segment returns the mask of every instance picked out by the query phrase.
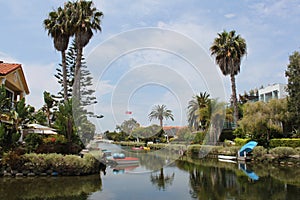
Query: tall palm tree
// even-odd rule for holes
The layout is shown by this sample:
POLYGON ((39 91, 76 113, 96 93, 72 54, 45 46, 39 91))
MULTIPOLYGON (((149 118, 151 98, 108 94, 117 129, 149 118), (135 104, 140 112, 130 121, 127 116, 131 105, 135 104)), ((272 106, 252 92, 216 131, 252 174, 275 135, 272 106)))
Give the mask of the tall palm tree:
POLYGON ((97 30, 101 31, 101 25, 100 27, 101 20, 103 13, 97 10, 96 7, 93 7, 93 2, 91 1, 79 0, 75 2, 68 2, 65 6, 66 12, 71 13, 71 18, 70 16, 69 22, 72 26, 72 31, 75 36, 75 41, 77 49, 77 55, 75 69, 75 85, 74 83, 75 91, 75 96, 79 95, 80 75, 80 70, 82 58, 83 49, 89 42, 93 35, 93 31, 97 31, 97 30))
POLYGON ((70 28, 66 22, 67 22, 69 17, 63 8, 60 7, 55 11, 50 12, 47 19, 45 19, 43 23, 45 28, 48 32, 48 36, 49 34, 53 39, 55 49, 61 52, 62 62, 63 81, 63 85, 64 101, 66 102, 68 98, 67 85, 67 79, 66 58, 66 54, 65 52, 68 47, 69 39, 71 35, 70 28))
POLYGON ((247 51, 245 39, 243 39, 240 35, 236 35, 234 30, 228 32, 224 30, 222 33, 218 33, 218 37, 215 38, 213 44, 210 48, 211 54, 215 56, 216 63, 218 64, 222 72, 225 76, 229 75, 231 79, 232 97, 233 104, 234 110, 234 122, 236 125, 238 118, 238 108, 237 103, 236 88, 235 77, 240 71, 241 60, 244 55, 246 55, 247 51))
POLYGON ((210 103, 211 101, 209 98, 210 95, 208 93, 204 92, 205 93, 200 92, 200 94, 193 97, 193 98, 190 102, 189 100, 188 111, 188 118, 189 126, 194 128, 195 130, 199 130, 200 128, 205 129, 207 128, 211 111, 210 107, 210 103))
POLYGON ((160 126, 163 127, 163 119, 172 119, 170 120, 174 121, 174 117, 173 116, 172 111, 166 108, 166 105, 155 105, 152 110, 148 116, 151 122, 152 119, 158 119, 160 123, 160 126))

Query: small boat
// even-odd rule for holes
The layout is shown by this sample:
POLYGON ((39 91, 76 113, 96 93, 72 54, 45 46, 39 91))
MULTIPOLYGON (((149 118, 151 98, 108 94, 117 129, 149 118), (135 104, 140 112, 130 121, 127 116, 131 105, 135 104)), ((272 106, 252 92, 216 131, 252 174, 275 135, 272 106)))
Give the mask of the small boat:
POLYGON ((145 147, 141 146, 139 147, 133 147, 130 149, 135 150, 150 150, 150 147, 145 147))
POLYGON ((140 146, 141 147, 133 147, 130 149, 135 150, 144 150, 144 147, 140 146))
POLYGON ((135 157, 126 157, 125 154, 121 153, 114 153, 113 156, 106 158, 109 160, 113 162, 117 165, 124 165, 139 164, 139 159, 135 157))
POLYGON ((218 155, 218 159, 229 160, 236 160, 236 156, 230 156, 222 155, 218 155))

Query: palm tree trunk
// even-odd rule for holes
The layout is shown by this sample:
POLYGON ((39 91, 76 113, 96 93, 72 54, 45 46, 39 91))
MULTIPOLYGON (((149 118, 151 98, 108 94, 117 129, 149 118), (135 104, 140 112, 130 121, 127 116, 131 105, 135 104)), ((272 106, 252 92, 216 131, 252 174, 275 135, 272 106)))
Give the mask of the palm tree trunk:
POLYGON ((83 48, 78 44, 80 43, 76 41, 77 45, 77 55, 76 60, 75 71, 74 78, 75 78, 73 90, 75 92, 73 92, 75 96, 79 101, 80 99, 80 86, 81 72, 80 70, 81 66, 82 54, 83 48))
POLYGON ((65 103, 68 99, 68 95, 67 90, 68 92, 67 85, 67 71, 66 60, 66 56, 65 51, 61 51, 62 60, 62 64, 63 80, 63 87, 64 101, 65 103))
POLYGON ((232 93, 232 97, 234 112, 234 121, 235 125, 237 125, 238 117, 238 111, 237 98, 236 91, 235 76, 234 74, 231 74, 231 81, 232 93))
POLYGON ((161 128, 163 128, 163 120, 161 119, 159 119, 161 128))

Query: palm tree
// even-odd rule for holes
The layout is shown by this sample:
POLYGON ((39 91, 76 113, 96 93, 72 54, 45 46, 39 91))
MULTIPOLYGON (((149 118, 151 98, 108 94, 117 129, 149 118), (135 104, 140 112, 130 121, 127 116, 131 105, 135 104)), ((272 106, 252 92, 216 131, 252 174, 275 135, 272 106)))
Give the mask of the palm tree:
POLYGON ((236 88, 235 77, 240 71, 241 60, 244 55, 246 55, 247 51, 245 39, 243 39, 240 35, 236 35, 234 30, 227 32, 225 30, 221 33, 218 33, 218 37, 216 37, 213 44, 210 48, 211 54, 215 56, 216 63, 218 64, 224 76, 230 75, 231 81, 232 94, 232 98, 234 110, 234 122, 236 125, 238 118, 238 110, 236 92, 236 88))
POLYGON ((203 130, 207 128, 211 111, 210 106, 211 101, 209 98, 210 95, 205 92, 204 93, 200 92, 200 94, 193 97, 193 98, 190 102, 189 100, 188 111, 188 118, 189 126, 195 129, 195 130, 199 130, 201 127, 203 130))
POLYGON ((173 116, 172 111, 166 108, 166 105, 155 105, 152 110, 148 116, 151 122, 152 119, 158 119, 160 123, 160 126, 163 127, 163 119, 172 119, 170 120, 174 121, 174 117, 173 116))
POLYGON ((53 39, 55 49, 61 52, 62 61, 63 83, 64 101, 66 102, 68 98, 67 85, 67 77, 66 60, 66 56, 65 52, 68 47, 69 39, 71 35, 70 28, 66 22, 68 21, 68 17, 69 17, 63 8, 60 7, 55 11, 50 12, 47 19, 45 19, 43 23, 46 30, 48 30, 48 35, 50 35, 53 39))
POLYGON ((83 49, 89 42, 93 35, 93 30, 96 31, 98 30, 101 31, 101 25, 100 27, 101 20, 103 13, 99 11, 93 6, 93 2, 91 1, 79 0, 81 1, 71 2, 69 1, 65 6, 66 12, 71 14, 69 22, 72 26, 72 32, 75 36, 75 41, 77 49, 77 53, 75 69, 75 81, 74 88, 75 96, 79 95, 80 75, 80 70, 82 58, 83 49))

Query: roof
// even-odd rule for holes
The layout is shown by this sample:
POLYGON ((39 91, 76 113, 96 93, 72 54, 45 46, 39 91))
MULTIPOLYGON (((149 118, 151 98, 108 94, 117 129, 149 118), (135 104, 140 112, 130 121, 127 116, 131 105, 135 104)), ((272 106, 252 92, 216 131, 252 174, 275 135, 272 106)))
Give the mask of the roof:
POLYGON ((6 63, 0 62, 0 75, 6 75, 20 67, 21 67, 21 64, 11 63, 6 63))
POLYGON ((24 72, 23 72, 21 64, 13 63, 5 63, 2 61, 0 61, 0 76, 5 76, 9 74, 14 71, 18 70, 20 75, 20 77, 22 80, 24 89, 27 95, 28 93, 29 95, 29 90, 25 77, 24 72))

